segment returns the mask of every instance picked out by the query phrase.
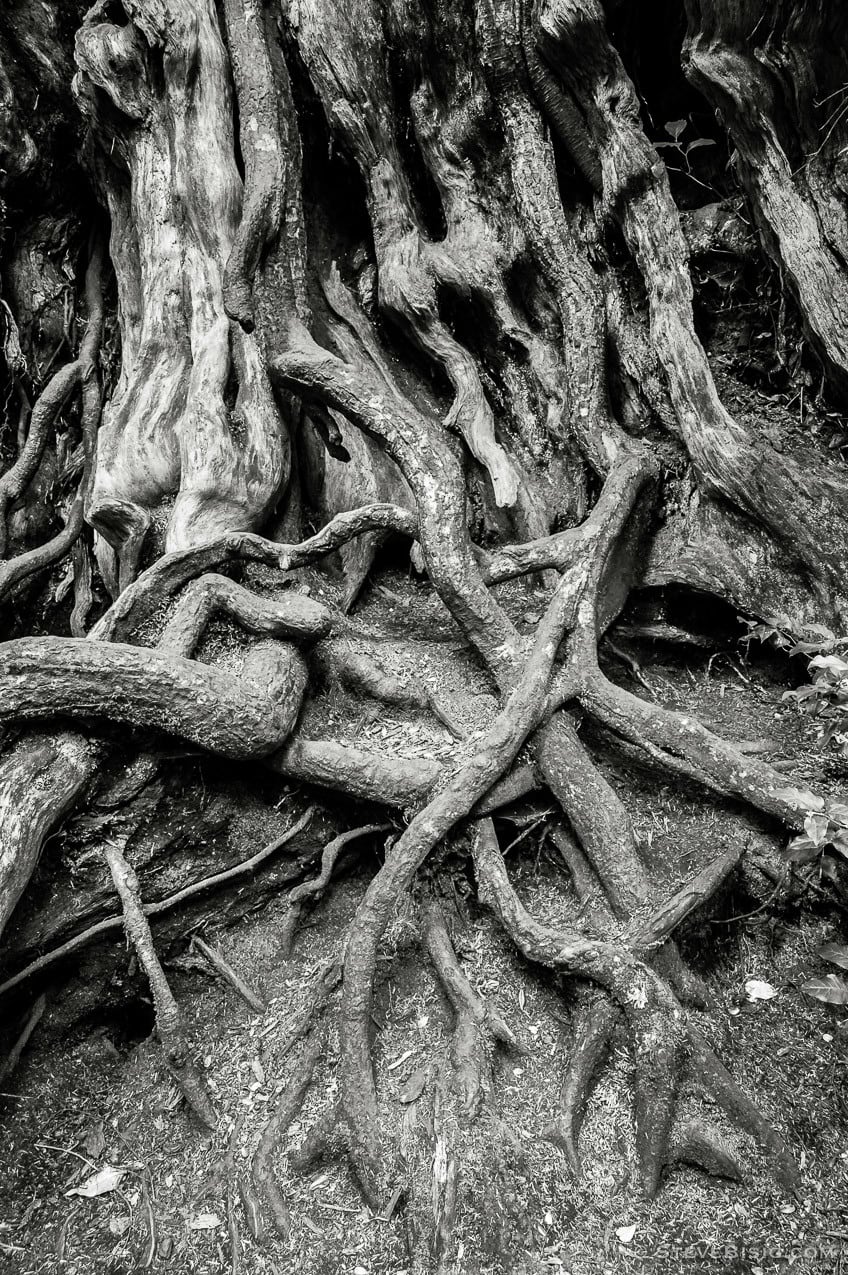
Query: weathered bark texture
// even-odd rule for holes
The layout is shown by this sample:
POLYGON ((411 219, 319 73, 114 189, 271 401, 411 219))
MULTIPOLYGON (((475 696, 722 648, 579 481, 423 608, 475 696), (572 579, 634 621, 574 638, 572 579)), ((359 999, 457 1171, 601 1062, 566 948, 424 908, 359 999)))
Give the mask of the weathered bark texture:
MULTIPOLYGON (((272 888, 309 873, 292 891, 282 947, 287 954, 304 901, 328 891, 336 859, 350 840, 387 829, 372 806, 388 807, 395 830, 346 935, 339 1007, 336 962, 319 991, 301 1055, 253 1161, 255 1184, 281 1234, 289 1220, 271 1156, 312 1084, 327 1015, 339 1020, 339 1098, 292 1164, 341 1147, 374 1210, 406 1198, 405 1165, 386 1137, 372 1060, 372 1013, 380 944, 398 906, 422 897, 421 939, 454 1014, 451 1085, 439 1086, 440 1119, 473 1126, 492 1100, 494 1046, 517 1047, 512 1031, 472 987, 454 945, 450 907, 439 884, 446 846, 474 864, 479 897, 529 962, 586 984, 548 1135, 577 1172, 582 1113, 618 1026, 634 1052, 639 1180, 653 1195, 667 1166, 683 1161, 733 1176, 739 1169, 708 1119, 680 1121, 680 1078, 695 1066, 708 1095, 770 1154, 780 1183, 794 1190, 798 1171, 785 1144, 702 1039, 689 1008, 708 1003, 701 980, 676 947, 674 933, 724 882, 739 856, 718 855, 686 882, 663 880, 645 860, 621 795, 585 743, 584 721, 648 766, 739 801, 792 829, 804 824, 804 801, 783 775, 692 718, 617 686, 600 667, 597 648, 637 592, 646 607, 671 586, 708 595, 747 614, 845 626, 848 616, 848 482, 842 457, 821 435, 848 395, 847 22, 840 0, 698 0, 658 6, 677 38, 672 88, 643 81, 617 4, 593 0, 297 0, 100 0, 89 10, 17 0, 0 15, 0 391, 0 602, 0 932, 23 896, 47 839, 74 808, 113 812, 147 800, 162 748, 204 752, 311 787, 335 809, 322 854, 289 787, 298 862, 275 869, 272 888), (499 706, 473 733, 458 727, 440 692, 396 671, 381 655, 392 635, 363 620, 355 604, 382 549, 406 548, 441 629, 475 661, 499 706), (551 827, 593 921, 556 928, 533 918, 514 890, 490 813, 541 789, 558 813, 551 827), (316 715, 336 690, 446 726, 455 741, 444 761, 408 760, 331 739, 316 715), (773 286, 781 349, 790 324, 810 342, 755 394, 723 369, 719 337, 738 296, 759 315, 773 286), (672 95, 691 112, 716 108, 715 133, 690 149, 654 134, 672 95), (692 156, 729 144, 735 161, 697 179, 692 156), (730 303, 710 313, 709 280, 723 271, 730 303), (530 582, 545 602, 521 620, 515 599, 530 582), (128 760, 124 779, 103 780, 117 747, 128 760), (371 804, 366 816, 347 820, 341 797, 371 804)), ((165 1056, 201 1121, 215 1121, 155 945, 150 917, 193 899, 201 884, 148 894, 128 817, 98 844, 153 999, 165 1056)), ((95 889, 40 931, 32 915, 15 931, 8 993, 119 922, 95 889)), ((462 1179, 452 1152, 435 1210, 434 1263, 444 1263, 462 1179)), ((216 860, 203 889, 234 879, 216 860)))

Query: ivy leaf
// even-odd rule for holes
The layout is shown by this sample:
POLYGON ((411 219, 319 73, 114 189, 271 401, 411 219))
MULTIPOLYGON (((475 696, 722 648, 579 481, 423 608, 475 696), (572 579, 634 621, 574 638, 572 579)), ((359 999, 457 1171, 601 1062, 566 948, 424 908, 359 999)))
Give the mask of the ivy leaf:
POLYGON ((848 674, 848 663, 834 655, 818 655, 810 660, 809 667, 824 669, 841 677, 848 674))
POLYGON ((829 815, 812 813, 804 819, 804 829, 814 846, 818 847, 827 842, 830 825, 829 815))
POLYGON ((808 995, 825 1003, 837 1005, 848 1005, 848 983, 834 973, 821 976, 817 976, 809 980, 802 985, 802 990, 808 995))
POLYGON ((829 943, 822 946, 818 952, 818 956, 843 969, 848 970, 848 946, 829 943))
POLYGON ((793 787, 787 787, 775 791, 775 796, 793 805, 797 808, 809 812, 821 812, 824 808, 824 799, 808 790, 803 790, 793 787))
POLYGON ((809 623, 802 626, 805 632, 810 632, 815 634, 824 639, 831 640, 835 640, 835 634, 829 629, 821 624, 809 623))
POLYGON ((800 865, 811 862, 819 856, 820 850, 807 836, 802 834, 792 839, 782 853, 782 857, 788 862, 800 865))

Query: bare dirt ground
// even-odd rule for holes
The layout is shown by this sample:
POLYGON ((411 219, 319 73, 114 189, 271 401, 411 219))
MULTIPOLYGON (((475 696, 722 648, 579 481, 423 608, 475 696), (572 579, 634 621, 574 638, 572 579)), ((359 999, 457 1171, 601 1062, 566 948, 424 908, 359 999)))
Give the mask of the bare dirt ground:
MULTIPOLYGON (((302 1114, 290 1128, 275 1167, 291 1212, 290 1240, 252 1238, 231 1184, 249 1163, 270 1107, 297 1063, 297 1050, 285 1053, 292 1026, 313 990, 315 969, 340 953, 343 935, 376 862, 371 849, 352 855, 324 901, 305 919, 289 961, 278 954, 285 895, 213 937, 229 964, 267 1001, 265 1012, 253 1012, 228 985, 183 958, 170 968, 221 1118, 214 1138, 193 1129, 163 1063, 124 943, 112 937, 98 950, 135 994, 124 1019, 114 1015, 96 1029, 67 1026, 74 982, 50 988, 46 1013, 0 1102, 5 1151, 0 1168, 0 1271, 26 1275, 117 1275, 142 1269, 210 1275, 236 1270, 246 1275, 399 1275, 411 1269, 409 1230, 427 1216, 439 1126, 439 1081, 449 1082, 452 1015, 419 941, 414 903, 395 919, 383 957, 373 1046, 387 1142, 404 1151, 412 1184, 412 1202, 386 1222, 365 1209, 342 1159, 299 1176, 290 1172, 286 1155, 334 1099, 337 1042, 331 1030, 302 1114), (108 1164, 122 1170, 115 1188, 94 1198, 68 1194, 108 1164), (228 1182, 239 1231, 237 1262, 228 1230, 228 1182)), ((630 1272, 835 1272, 848 1263, 848 1017, 805 996, 799 984, 824 968, 816 952, 824 941, 844 942, 844 914, 814 890, 799 896, 772 881, 782 840, 766 822, 673 781, 662 785, 619 762, 606 764, 627 803, 648 856, 685 874, 742 838, 749 844, 744 869, 680 937, 684 954, 705 978, 717 1003, 704 1025, 730 1069, 786 1138, 804 1169, 801 1199, 780 1194, 757 1147, 727 1132, 746 1169, 741 1184, 676 1167, 651 1205, 640 1202, 636 1189, 630 1060, 622 1039, 591 1101, 581 1137, 582 1175, 573 1181, 561 1152, 542 1136, 554 1112, 577 990, 534 970, 518 955, 469 888, 458 890, 458 954, 475 988, 493 1000, 528 1052, 498 1055, 487 1105, 473 1129, 456 1131, 460 1199, 447 1270, 463 1275, 491 1272, 570 1272, 574 1275, 623 1275, 630 1272), (777 992, 770 1000, 748 1000, 744 983, 766 980, 777 992)), ((813 750, 793 706, 781 702, 787 668, 737 650, 718 656, 635 645, 651 693, 670 706, 686 708, 785 767, 789 784, 814 774, 835 792, 846 787, 841 765, 813 750)), ((411 675, 432 681, 460 720, 475 725, 496 706, 479 674, 452 645, 422 591, 389 571, 362 601, 360 620, 401 623, 408 637, 404 666, 411 675)), ((500 822, 512 878, 529 911, 551 922, 575 915, 568 875, 544 832, 545 797, 538 796, 528 820, 500 822)), ((446 731, 412 713, 363 713, 362 705, 337 693, 318 713, 337 737, 402 756, 450 757, 456 746, 446 731)), ((521 588, 510 601, 533 622, 534 594, 521 588)), ((629 681, 633 674, 611 662, 613 675, 629 681)), ((705 1102, 694 1086, 692 1110, 705 1102)))

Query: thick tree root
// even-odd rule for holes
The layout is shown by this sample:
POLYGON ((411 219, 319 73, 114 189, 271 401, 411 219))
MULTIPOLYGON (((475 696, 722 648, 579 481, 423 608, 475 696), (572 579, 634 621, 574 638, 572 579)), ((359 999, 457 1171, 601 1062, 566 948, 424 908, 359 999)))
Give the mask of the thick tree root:
POLYGON ((140 900, 138 880, 119 845, 113 842, 106 845, 103 852, 121 901, 127 935, 147 976, 153 996, 157 1031, 167 1063, 189 1106, 202 1125, 211 1129, 215 1127, 217 1118, 201 1072, 192 1060, 184 1035, 180 1011, 155 952, 151 931, 140 900))
POLYGON ((723 0, 709 5, 690 0, 686 7, 690 30, 681 56, 686 74, 716 110, 732 138, 736 168, 763 232, 764 242, 785 271, 797 298, 808 332, 843 402, 848 394, 848 346, 844 318, 848 302, 848 283, 843 262, 846 244, 844 219, 834 212, 841 149, 844 145, 844 123, 838 115, 819 141, 815 107, 835 98, 842 82, 841 49, 848 34, 843 14, 810 3, 793 5, 785 12, 762 9, 755 48, 751 47, 744 18, 736 5, 723 0), (790 61, 794 69, 791 94, 782 100, 788 86, 782 70, 790 61), (792 161, 797 147, 804 156, 803 165, 792 161))
POLYGON ((687 248, 663 163, 641 129, 637 94, 608 35, 603 7, 597 0, 546 0, 540 12, 541 49, 568 87, 589 126, 600 162, 605 206, 615 212, 643 278, 648 296, 652 342, 665 372, 680 431, 698 477, 706 491, 719 494, 773 532, 795 561, 804 562, 819 597, 821 614, 843 615, 842 558, 845 500, 843 484, 826 471, 812 473, 749 436, 721 403, 703 347, 695 331, 687 248))
POLYGON ((133 6, 128 23, 94 6, 77 34, 75 93, 89 123, 97 160, 94 174, 113 217, 112 256, 117 278, 122 346, 121 378, 103 416, 88 514, 102 536, 100 563, 115 594, 134 577, 147 531, 168 496, 166 547, 176 549, 198 544, 234 527, 250 527, 266 514, 287 482, 290 464, 290 436, 273 397, 256 339, 229 323, 223 300, 223 274, 235 240, 242 185, 235 163, 229 67, 213 4, 168 0, 166 4, 133 6), (227 389, 231 375, 239 390, 233 403, 227 389))
POLYGON ((241 676, 163 652, 116 643, 100 645, 83 639, 43 637, 18 639, 0 646, 0 678, 3 682, 0 722, 13 722, 22 718, 103 717, 133 725, 166 730, 202 748, 212 748, 227 757, 242 758, 271 753, 286 741, 297 719, 306 682, 305 664, 294 648, 276 643, 258 644, 249 651, 241 676))
POLYGON ((560 1147, 564 1151, 568 1165, 576 1177, 580 1170, 578 1139, 589 1098, 609 1051, 612 1032, 619 1017, 616 1007, 606 996, 596 994, 590 997, 577 1011, 572 1042, 560 1091, 560 1107, 557 1117, 548 1127, 543 1136, 560 1147))
POLYGON ((74 804, 95 771, 98 757, 98 748, 80 735, 69 733, 50 736, 33 732, 19 741, 4 755, 0 776, 0 935, 35 869, 46 837, 74 804))
POLYGON ((469 1121, 476 1119, 482 1108, 485 1089, 490 1086, 491 1057, 495 1043, 514 1050, 521 1048, 514 1035, 501 1018, 473 989, 457 959, 448 931, 443 911, 437 899, 433 896, 423 907, 423 932, 427 948, 440 982, 454 1010, 456 1017, 451 1050, 455 1087, 462 1115, 469 1121))
MULTIPOLYGON (((435 846, 458 821, 468 816, 477 800, 512 762, 525 739, 539 724, 547 706, 547 689, 564 629, 573 618, 587 584, 583 576, 564 575, 537 630, 535 640, 521 676, 499 715, 478 743, 476 753, 454 772, 430 803, 409 824, 367 890, 348 936, 340 1029, 342 1077, 342 1101, 351 1136, 351 1154, 356 1175, 372 1208, 384 1198, 385 1167, 381 1153, 378 1115, 370 1050, 369 1023, 378 945, 396 901, 407 891, 417 869, 435 846)), ((618 516, 627 517, 626 508, 618 516)))
MULTIPOLYGON (((511 885, 491 827, 480 823, 473 847, 481 891, 525 957, 549 967, 592 976, 592 981, 605 987, 623 1012, 631 1035, 636 1073, 636 1134, 641 1186, 648 1196, 655 1194, 664 1168, 673 1158, 671 1143, 676 1093, 681 1066, 687 1057, 698 1079, 714 1099, 764 1146, 772 1157, 780 1182, 788 1189, 797 1189, 798 1169, 777 1132, 738 1087, 686 1018, 671 992, 637 960, 627 945, 601 944, 552 930, 536 921, 524 910, 511 885)), ((609 1026, 602 1020, 590 1023, 578 1043, 587 1065, 579 1064, 567 1078, 569 1085, 565 1141, 570 1164, 578 1164, 574 1121, 600 1055, 599 1043, 609 1026)))

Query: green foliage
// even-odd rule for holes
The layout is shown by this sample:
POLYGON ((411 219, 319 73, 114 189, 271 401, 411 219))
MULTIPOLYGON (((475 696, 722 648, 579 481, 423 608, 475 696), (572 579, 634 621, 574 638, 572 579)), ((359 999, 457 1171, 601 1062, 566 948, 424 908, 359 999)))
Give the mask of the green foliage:
MULTIPOLYGON (((848 1005, 848 982, 840 976, 832 973, 828 973, 815 976, 804 983, 801 988, 805 993, 818 1000, 828 1004, 843 1006, 848 1005)), ((818 956, 841 969, 848 969, 848 947, 830 943, 825 945, 819 949, 818 956)))
POLYGON ((748 645, 755 640, 785 651, 793 658, 800 655, 808 657, 810 684, 785 692, 783 699, 794 701, 802 712, 814 719, 818 743, 825 745, 835 744, 842 756, 848 756, 848 661, 845 657, 848 637, 838 637, 823 625, 810 624, 795 627, 781 617, 760 621, 742 620, 748 631, 741 640, 748 645))
POLYGON ((656 149, 670 149, 678 154, 683 162, 687 171, 690 171, 690 156, 694 151, 715 146, 715 142, 712 138, 696 137, 686 142, 682 141, 683 136, 690 124, 689 120, 685 119, 666 121, 663 127, 665 132, 672 140, 655 142, 656 149))

